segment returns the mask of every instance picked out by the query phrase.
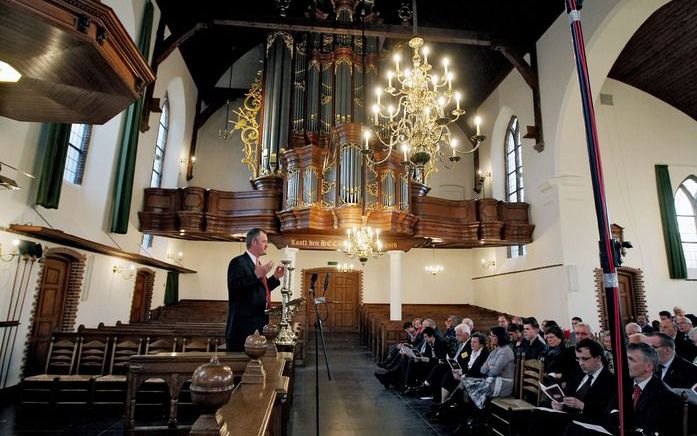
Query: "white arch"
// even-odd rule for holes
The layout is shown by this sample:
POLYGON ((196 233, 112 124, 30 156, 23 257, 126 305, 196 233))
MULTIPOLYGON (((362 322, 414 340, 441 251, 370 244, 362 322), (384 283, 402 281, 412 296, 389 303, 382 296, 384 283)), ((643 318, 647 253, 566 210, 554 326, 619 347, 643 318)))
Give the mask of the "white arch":
POLYGON ((167 143, 167 149, 165 156, 162 187, 171 188, 177 187, 181 164, 180 157, 188 155, 188 140, 185 135, 187 123, 187 107, 193 103, 187 101, 187 97, 184 86, 184 82, 181 76, 174 76, 168 83, 166 87, 166 93, 168 97, 169 105, 169 129, 167 143))
MULTIPOLYGON (((590 78, 594 101, 598 98, 600 90, 612 66, 627 43, 637 30, 655 11, 668 2, 667 0, 622 0, 614 2, 595 2, 591 6, 599 9, 604 7, 608 9, 604 15, 602 9, 589 16, 589 26, 592 30, 586 44, 586 53, 588 61, 590 78)), ((564 92, 558 104, 547 107, 548 111, 558 108, 558 116, 556 124, 548 132, 553 133, 553 144, 555 144, 555 167, 557 175, 587 175, 587 165, 579 165, 579 162, 587 162, 586 146, 578 81, 574 63, 569 61, 566 67, 554 72, 564 79, 560 83, 565 84, 564 92)), ((566 36, 569 41, 567 49, 572 50, 570 34, 566 36)), ((583 20, 584 30, 586 30, 586 20, 583 20)), ((567 23, 566 32, 570 33, 567 23)), ((567 55, 568 60, 574 60, 567 55)))

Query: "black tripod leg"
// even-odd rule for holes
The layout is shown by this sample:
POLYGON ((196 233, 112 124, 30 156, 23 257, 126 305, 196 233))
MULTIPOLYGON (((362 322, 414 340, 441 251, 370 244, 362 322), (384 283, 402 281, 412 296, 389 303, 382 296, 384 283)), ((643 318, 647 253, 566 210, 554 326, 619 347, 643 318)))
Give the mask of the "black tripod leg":
POLYGON ((327 371, 328 379, 330 382, 332 379, 330 369, 327 356, 326 347, 323 331, 322 321, 320 319, 319 324, 319 329, 320 337, 322 345, 323 353, 325 361, 327 371))

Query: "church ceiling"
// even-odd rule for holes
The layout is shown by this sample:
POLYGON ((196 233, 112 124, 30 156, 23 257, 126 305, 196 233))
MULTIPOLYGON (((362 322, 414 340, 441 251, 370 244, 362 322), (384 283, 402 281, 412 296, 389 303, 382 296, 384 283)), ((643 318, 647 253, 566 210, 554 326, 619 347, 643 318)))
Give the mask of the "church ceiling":
MULTIPOLYGON (((431 44, 437 56, 449 56, 458 74, 457 80, 466 93, 467 108, 477 108, 513 68, 496 47, 505 45, 521 55, 528 52, 534 43, 563 11, 563 3, 557 0, 539 0, 532 2, 517 2, 506 0, 472 1, 431 0, 418 2, 418 27, 435 31, 445 29, 481 40, 481 44, 465 44, 441 42, 431 44)), ((208 24, 180 45, 180 50, 199 90, 210 89, 233 62, 257 44, 265 41, 266 29, 253 28, 253 23, 279 23, 301 25, 331 25, 335 6, 341 3, 355 4, 357 9, 355 16, 359 17, 362 1, 292 0, 284 17, 280 16, 276 0, 261 0, 251 2, 200 0, 194 3, 157 0, 165 21, 172 34, 183 34, 200 23, 208 24), (246 23, 244 27, 219 24, 225 20, 246 23)), ((399 13, 403 0, 366 0, 366 28, 395 29, 405 32, 399 13)), ((385 45, 407 40, 408 34, 401 39, 382 38, 385 45)), ((352 28, 361 29, 360 22, 355 22, 352 28)))
POLYGON ((697 120, 697 63, 695 55, 697 47, 697 3, 693 0, 673 0, 654 13, 635 33, 623 50, 610 71, 609 77, 629 84, 662 100, 697 120))

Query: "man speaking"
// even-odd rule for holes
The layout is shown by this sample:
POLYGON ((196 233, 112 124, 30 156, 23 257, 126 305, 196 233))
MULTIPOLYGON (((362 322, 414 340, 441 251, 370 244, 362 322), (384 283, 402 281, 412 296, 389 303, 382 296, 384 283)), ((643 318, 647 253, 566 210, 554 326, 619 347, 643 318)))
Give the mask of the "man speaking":
POLYGON ((268 317, 264 311, 270 307, 270 291, 277 287, 285 271, 281 265, 277 267, 272 276, 266 277, 273 267, 273 261, 262 264, 259 258, 267 253, 268 239, 267 234, 259 228, 253 228, 246 234, 246 252, 232 259, 229 264, 227 277, 229 298, 229 306, 226 330, 227 351, 244 351, 244 343, 246 338, 257 330, 262 331, 264 325, 268 323, 268 317))

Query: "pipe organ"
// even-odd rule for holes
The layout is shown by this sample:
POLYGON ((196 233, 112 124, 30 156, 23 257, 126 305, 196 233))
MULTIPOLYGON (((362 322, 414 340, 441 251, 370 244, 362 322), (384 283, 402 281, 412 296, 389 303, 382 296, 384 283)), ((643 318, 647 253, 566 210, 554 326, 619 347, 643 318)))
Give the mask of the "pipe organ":
MULTIPOLYGON (((340 229, 360 225, 362 216, 367 215, 369 224, 384 231, 406 235, 414 233, 404 223, 414 223, 414 218, 410 212, 410 180, 396 154, 379 165, 368 165, 361 151, 362 124, 366 118, 366 92, 377 82, 378 40, 373 37, 311 33, 292 33, 275 31, 268 34, 263 75, 263 97, 259 123, 261 132, 258 147, 258 177, 251 182, 258 189, 279 189, 283 186, 283 210, 278 213, 282 231, 340 229)), ((334 19, 343 26, 356 21, 356 0, 336 1, 334 19)))

